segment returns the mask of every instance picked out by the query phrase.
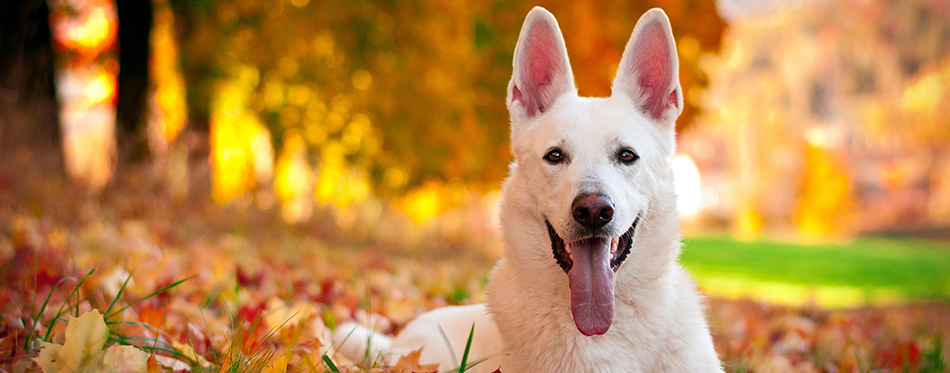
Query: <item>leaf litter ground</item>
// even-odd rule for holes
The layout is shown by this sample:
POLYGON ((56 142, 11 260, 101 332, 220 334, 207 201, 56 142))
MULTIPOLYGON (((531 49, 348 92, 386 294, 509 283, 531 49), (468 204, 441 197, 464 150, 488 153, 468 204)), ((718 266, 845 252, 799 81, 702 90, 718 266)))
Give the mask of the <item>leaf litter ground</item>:
MULTIPOLYGON (((240 200, 222 208, 197 195, 207 195, 200 184, 192 187, 191 197, 172 198, 146 171, 132 171, 98 197, 86 197, 58 179, 30 175, 11 181, 9 168, 0 174, 0 369, 7 371, 128 369, 134 371, 385 371, 406 372, 432 369, 411 356, 390 367, 373 357, 351 362, 336 354, 328 335, 337 324, 352 320, 395 334, 416 315, 435 307, 484 301, 484 281, 499 253, 492 198, 470 195, 462 206, 421 225, 410 222, 384 203, 372 201, 345 209, 322 206, 306 224, 283 224, 277 206, 262 208, 252 199, 240 200)), ((753 301, 710 298, 707 309, 717 349, 728 371, 946 371, 950 350, 950 304, 930 303, 828 310, 813 306, 781 306, 753 301)))

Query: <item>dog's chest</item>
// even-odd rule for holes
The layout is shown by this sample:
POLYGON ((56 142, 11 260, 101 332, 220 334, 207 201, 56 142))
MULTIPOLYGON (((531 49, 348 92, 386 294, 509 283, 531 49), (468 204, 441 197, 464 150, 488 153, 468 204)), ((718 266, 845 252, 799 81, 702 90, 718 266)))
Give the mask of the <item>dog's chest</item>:
POLYGON ((665 322, 643 315, 634 315, 633 311, 622 305, 618 307, 615 321, 608 332, 603 335, 587 337, 579 333, 572 320, 569 305, 552 299, 547 303, 540 302, 538 298, 514 296, 490 305, 496 310, 494 318, 506 345, 511 347, 511 353, 501 371, 508 372, 644 372, 663 370, 657 357, 662 356, 668 337, 661 326, 665 322))
POLYGON ((607 334, 593 337, 562 338, 561 340, 547 336, 548 333, 540 332, 537 337, 522 343, 512 351, 505 371, 520 372, 640 372, 656 371, 661 368, 655 365, 653 359, 657 354, 657 342, 649 343, 645 340, 638 343, 607 334))

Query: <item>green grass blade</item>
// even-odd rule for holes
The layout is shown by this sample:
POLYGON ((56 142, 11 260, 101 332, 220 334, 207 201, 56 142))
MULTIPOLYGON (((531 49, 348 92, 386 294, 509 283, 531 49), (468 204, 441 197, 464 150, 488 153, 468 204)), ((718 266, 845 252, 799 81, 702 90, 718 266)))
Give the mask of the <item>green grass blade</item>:
POLYGON ((343 346, 351 335, 355 332, 356 328, 355 328, 350 330, 350 331, 343 339, 340 343, 339 346, 334 346, 333 351, 334 349, 334 354, 333 356, 334 358, 339 351, 339 348, 343 346))
MULTIPOLYGON (((46 325, 47 329, 46 333, 44 335, 43 340, 48 342, 53 328, 52 327, 54 323, 58 320, 63 313, 64 308, 72 296, 77 293, 81 287, 98 269, 94 267, 84 276, 67 296, 65 302, 61 305, 55 316, 50 320, 49 325, 46 325)), ((78 296, 77 294, 77 304, 78 306, 78 296)), ((43 314, 41 310, 40 315, 43 314)))
POLYGON ((167 342, 158 340, 152 337, 138 336, 134 336, 116 335, 111 337, 110 335, 109 342, 114 342, 122 344, 129 345, 136 347, 144 347, 143 345, 139 345, 131 342, 138 341, 152 342, 153 345, 161 344, 167 347, 174 348, 174 346, 167 342))
POLYGON ((110 338, 107 343, 112 342, 122 345, 131 346, 144 351, 159 352, 163 352, 178 358, 189 360, 191 360, 191 358, 179 351, 171 344, 148 337, 134 336, 117 336, 114 338, 110 338), (160 347, 153 345, 144 345, 133 343, 137 341, 156 342, 166 346, 164 347, 160 347))
POLYGON ((123 283, 107 309, 105 310, 104 314, 109 316, 104 317, 107 319, 111 318, 110 313, 112 309, 115 305, 122 294, 128 283, 131 279, 132 273, 129 273, 126 279, 123 283))
MULTIPOLYGON (((105 319, 110 319, 125 310, 139 303, 157 295, 163 293, 180 285, 180 284, 197 276, 198 275, 193 275, 183 279, 161 288, 144 297, 133 302, 111 313, 107 312, 112 309, 112 304, 107 310, 106 314, 108 314, 105 319)), ((118 294, 113 301, 113 306, 118 296, 118 294)), ((125 285, 124 283, 122 289, 124 289, 125 285)), ((120 289, 119 293, 121 294, 122 290, 120 289)), ((130 273, 129 280, 131 277, 130 273)), ((128 279, 125 281, 128 282, 128 279)))
MULTIPOLYGON (((32 317, 33 325, 36 325, 44 312, 54 291, 59 287, 59 285, 69 280, 76 280, 72 277, 65 277, 56 282, 50 290, 45 299, 39 311, 32 317)), ((32 339, 35 327, 31 327, 29 331, 25 340, 23 348, 27 350, 29 349, 29 344, 32 339)))
POLYGON ((322 357, 323 361, 326 363, 332 373, 338 373, 342 372, 339 369, 333 362, 328 355, 324 354, 322 357))
POLYGON ((163 332, 163 330, 145 323, 136 321, 128 321, 120 320, 118 321, 107 321, 104 323, 108 326, 117 325, 130 325, 139 326, 159 333, 163 332))
MULTIPOLYGON (((199 307, 199 312, 205 327, 205 331, 206 331, 208 335, 211 335, 211 331, 206 318, 204 314, 204 307, 199 307)), ((212 357, 214 361, 218 361, 217 349, 211 348, 212 357)), ((194 344, 189 333, 189 343, 194 344)))
POLYGON ((473 338, 474 332, 474 328, 475 324, 473 322, 468 338, 466 345, 459 368, 459 373, 464 373, 467 369, 466 365, 470 350, 473 338))

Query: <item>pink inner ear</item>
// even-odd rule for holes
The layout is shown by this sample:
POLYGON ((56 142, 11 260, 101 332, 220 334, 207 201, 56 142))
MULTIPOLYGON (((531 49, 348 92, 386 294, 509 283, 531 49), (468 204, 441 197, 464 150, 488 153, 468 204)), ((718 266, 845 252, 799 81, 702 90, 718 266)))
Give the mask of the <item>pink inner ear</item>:
POLYGON ((516 91, 520 88, 520 92, 527 114, 532 116, 545 111, 545 94, 556 74, 562 69, 558 46, 555 38, 557 37, 551 28, 539 22, 531 26, 524 41, 524 49, 520 58, 521 62, 520 72, 522 87, 515 87, 516 91))
POLYGON ((524 102, 523 94, 522 93, 520 89, 516 86, 514 88, 513 86, 512 99, 513 101, 517 101, 524 102))
POLYGON ((666 92, 672 80, 672 62, 670 58, 671 53, 663 27, 657 21, 647 25, 642 29, 634 47, 634 64, 632 68, 634 72, 644 100, 643 108, 655 118, 659 118, 670 105, 676 106, 677 100, 675 90, 671 93, 666 92))

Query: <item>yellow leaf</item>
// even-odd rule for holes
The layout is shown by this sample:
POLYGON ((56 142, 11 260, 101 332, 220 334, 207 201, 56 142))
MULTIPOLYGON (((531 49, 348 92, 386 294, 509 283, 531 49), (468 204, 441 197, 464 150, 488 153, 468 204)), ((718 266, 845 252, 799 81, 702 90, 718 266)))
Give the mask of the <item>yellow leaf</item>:
POLYGON ((88 362, 98 356, 108 338, 108 330, 104 321, 103 316, 98 310, 92 310, 76 318, 70 318, 67 325, 65 340, 63 345, 59 352, 62 363, 69 367, 73 367, 78 371, 88 362))
POLYGON ((58 344, 43 342, 37 357, 33 359, 40 367, 42 371, 47 372, 68 371, 65 369, 61 369, 58 354, 59 351, 62 346, 58 344))
POLYGON ((265 367, 262 373, 286 373, 288 365, 292 356, 292 351, 286 351, 285 353, 277 357, 271 359, 265 367))
POLYGON ((406 355, 400 357, 393 369, 394 372, 401 373, 426 372, 438 372, 438 364, 420 364, 419 359, 421 354, 422 348, 420 348, 406 355))
POLYGON ((145 372, 148 368, 148 355, 143 351, 132 346, 120 345, 113 345, 104 351, 97 367, 89 371, 110 372, 145 372))
POLYGON ((270 330, 277 330, 280 328, 295 326, 302 321, 308 320, 312 317, 317 306, 312 303, 304 301, 286 302, 278 298, 272 298, 268 303, 267 308, 268 312, 264 316, 266 327, 270 330))
POLYGON ((42 352, 35 360, 45 372, 78 372, 85 371, 91 361, 94 365, 98 360, 103 347, 108 337, 108 331, 102 315, 98 310, 92 310, 76 318, 70 318, 67 324, 65 340, 63 345, 44 343, 42 352))
MULTIPOLYGON (((185 356, 190 359, 196 359, 199 365, 204 367, 212 364, 205 359, 205 358, 197 353, 194 347, 190 344, 180 343, 173 339, 172 343, 176 350, 180 352, 185 356)), ((162 364, 167 367, 171 368, 175 368, 168 365, 162 364)))

